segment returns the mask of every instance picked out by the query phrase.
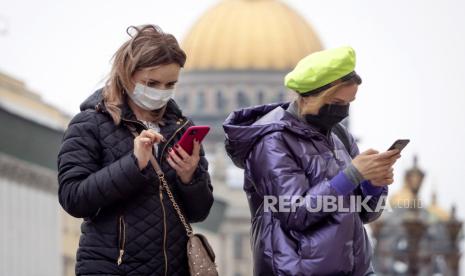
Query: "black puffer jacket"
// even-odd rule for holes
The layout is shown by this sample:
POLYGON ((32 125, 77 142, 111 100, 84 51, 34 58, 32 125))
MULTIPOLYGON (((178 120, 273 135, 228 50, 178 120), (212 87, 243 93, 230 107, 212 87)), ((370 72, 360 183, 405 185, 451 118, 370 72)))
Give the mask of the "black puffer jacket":
MULTIPOLYGON (((133 136, 123 123, 127 123, 137 128, 138 132, 142 131, 145 127, 136 117, 125 101, 122 107, 122 123, 116 126, 105 108, 102 98, 102 90, 98 90, 80 105, 81 112, 74 116, 64 134, 58 157, 59 202, 68 213, 75 217, 84 218, 81 228, 81 234, 77 256, 76 275, 188 275, 186 251, 187 235, 166 194, 160 197, 158 178, 150 162, 146 168, 139 170, 136 158, 133 153, 133 136), (122 252, 121 265, 116 263, 122 252)), ((163 120, 165 123, 160 132, 168 141, 159 145, 157 158, 163 170, 176 199, 190 222, 202 221, 206 218, 213 203, 212 188, 208 171, 208 164, 202 147, 200 160, 192 182, 187 185, 182 183, 166 160, 167 148, 173 146, 180 138, 186 129, 194 124, 183 115, 174 100, 169 100, 163 120)))

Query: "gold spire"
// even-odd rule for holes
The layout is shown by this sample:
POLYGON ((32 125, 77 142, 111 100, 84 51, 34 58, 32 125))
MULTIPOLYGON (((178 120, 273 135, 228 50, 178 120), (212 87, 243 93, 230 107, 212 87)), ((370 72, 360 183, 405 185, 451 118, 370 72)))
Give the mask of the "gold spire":
POLYGON ((441 221, 447 221, 449 218, 449 213, 438 205, 437 200, 437 193, 435 190, 432 192, 431 199, 431 203, 428 207, 427 209, 429 213, 441 221))
POLYGON ((418 198, 418 193, 421 187, 425 174, 418 166, 418 160, 417 156, 414 156, 412 168, 406 171, 404 178, 404 182, 402 188, 397 192, 393 194, 390 198, 390 202, 391 206, 396 207, 402 207, 417 206, 419 202, 417 202, 418 198))
MULTIPOLYGON (((406 171, 404 179, 404 183, 402 187, 399 191, 395 193, 389 198, 391 206, 395 208, 397 207, 401 207, 405 208, 413 205, 418 198, 418 193, 422 185, 423 180, 425 173, 419 168, 418 164, 418 160, 417 156, 414 156, 413 165, 410 169, 406 171)), ((433 220, 446 221, 450 218, 449 213, 441 207, 439 205, 437 199, 437 193, 433 186, 433 191, 431 197, 431 203, 426 209, 430 215, 433 220)), ((421 207, 424 205, 420 203, 421 207)))

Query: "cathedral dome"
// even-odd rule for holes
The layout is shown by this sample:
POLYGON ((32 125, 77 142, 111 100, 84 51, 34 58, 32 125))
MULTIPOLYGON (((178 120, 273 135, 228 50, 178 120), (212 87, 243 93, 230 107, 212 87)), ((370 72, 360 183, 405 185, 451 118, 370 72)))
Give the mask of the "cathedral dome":
POLYGON ((281 1, 277 0, 223 0, 201 16, 188 33, 182 43, 182 47, 188 55, 186 66, 186 70, 290 70, 302 58, 311 53, 322 49, 321 42, 311 26, 298 14, 281 1))

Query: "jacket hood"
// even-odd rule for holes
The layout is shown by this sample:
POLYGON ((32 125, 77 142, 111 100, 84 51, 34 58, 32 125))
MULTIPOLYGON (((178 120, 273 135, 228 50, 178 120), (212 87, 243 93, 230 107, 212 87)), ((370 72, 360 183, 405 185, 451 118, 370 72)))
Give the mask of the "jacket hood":
POLYGON ((291 102, 284 102, 282 103, 276 103, 257 106, 236 110, 229 115, 223 124, 223 128, 225 133, 225 148, 228 155, 232 160, 234 164, 240 168, 244 168, 246 159, 253 146, 264 136, 270 133, 278 131, 289 131, 301 136, 310 137, 314 135, 322 135, 309 125, 301 121, 285 110, 291 102))
POLYGON ((87 109, 95 109, 95 106, 104 99, 103 98, 102 92, 104 90, 101 88, 94 92, 83 101, 80 105, 80 110, 83 111, 87 109))

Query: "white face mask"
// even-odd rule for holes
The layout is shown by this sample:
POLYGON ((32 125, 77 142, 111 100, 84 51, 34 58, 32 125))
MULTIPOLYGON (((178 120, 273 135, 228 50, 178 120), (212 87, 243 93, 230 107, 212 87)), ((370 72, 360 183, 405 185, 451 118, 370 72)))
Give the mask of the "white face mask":
POLYGON ((168 101, 172 98, 174 93, 174 89, 167 89, 165 90, 149 87, 139 83, 138 82, 135 86, 133 93, 127 93, 133 102, 143 109, 148 110, 148 111, 158 109, 166 105, 168 101))

